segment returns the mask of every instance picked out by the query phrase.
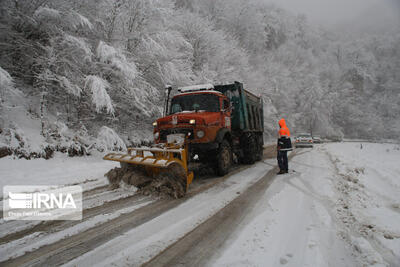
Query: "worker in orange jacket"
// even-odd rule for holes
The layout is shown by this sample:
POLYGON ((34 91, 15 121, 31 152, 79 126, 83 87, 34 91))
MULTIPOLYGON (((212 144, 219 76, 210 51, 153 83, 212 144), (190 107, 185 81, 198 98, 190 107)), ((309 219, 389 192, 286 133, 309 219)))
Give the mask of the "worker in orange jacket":
POLYGON ((278 136, 279 134, 277 145, 277 157, 278 163, 280 170, 277 174, 281 174, 288 173, 288 163, 287 152, 291 150, 292 150, 292 146, 290 136, 290 132, 288 128, 284 119, 282 118, 279 122, 280 130, 279 128, 278 136))

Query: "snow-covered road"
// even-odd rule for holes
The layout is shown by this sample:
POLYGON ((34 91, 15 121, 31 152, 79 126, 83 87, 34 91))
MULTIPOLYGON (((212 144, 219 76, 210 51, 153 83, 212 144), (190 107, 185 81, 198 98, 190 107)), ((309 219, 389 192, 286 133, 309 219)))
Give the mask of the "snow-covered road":
POLYGON ((65 180, 65 184, 78 183, 86 185, 84 196, 84 216, 82 222, 39 222, 1 221, 0 252, 2 264, 40 264, 80 266, 96 265, 136 266, 146 263, 151 266, 157 266, 160 262, 189 265, 197 264, 215 266, 400 266, 400 165, 400 146, 390 144, 354 143, 319 144, 312 149, 298 149, 289 165, 291 172, 285 175, 275 176, 276 159, 272 158, 251 166, 241 166, 226 177, 198 179, 185 198, 178 200, 161 200, 135 194, 135 190, 123 188, 113 191, 108 191, 103 175, 111 166, 102 166, 102 161, 91 158, 82 159, 58 157, 52 161, 0 159, 0 165, 9 167, 2 173, 12 177, 15 168, 15 179, 2 180, 2 186, 10 181, 14 184, 26 180, 46 183, 46 178, 59 181, 57 173, 65 180), (69 174, 60 170, 61 166, 68 167, 69 174), (19 168, 20 163, 24 163, 24 169, 19 168))

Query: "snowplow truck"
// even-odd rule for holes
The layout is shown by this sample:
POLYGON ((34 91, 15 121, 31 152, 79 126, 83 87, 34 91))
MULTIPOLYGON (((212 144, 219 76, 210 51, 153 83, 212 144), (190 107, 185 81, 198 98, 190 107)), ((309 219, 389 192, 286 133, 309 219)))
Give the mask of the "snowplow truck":
MULTIPOLYGON (((244 89, 242 83, 236 82, 232 84, 220 85, 205 84, 178 88, 178 93, 171 98, 172 87, 166 87, 166 98, 163 117, 158 119, 153 123, 154 145, 150 148, 130 148, 127 154, 115 153, 107 154, 103 159, 121 161, 121 174, 110 174, 114 176, 123 176, 122 180, 129 183, 130 179, 135 181, 130 183, 139 186, 135 183, 137 179, 125 174, 127 169, 141 168, 143 174, 139 180, 143 180, 143 184, 150 183, 160 189, 163 185, 172 189, 174 197, 180 197, 184 195, 193 179, 193 173, 190 168, 191 163, 200 162, 212 167, 218 175, 222 176, 228 173, 233 163, 238 162, 248 164, 252 164, 262 159, 263 151, 263 131, 264 127, 263 110, 263 103, 261 98, 244 89), (162 175, 163 181, 158 178, 162 175), (144 177, 149 177, 147 181, 144 177)), ((119 179, 109 175, 109 180, 119 181, 119 179)))

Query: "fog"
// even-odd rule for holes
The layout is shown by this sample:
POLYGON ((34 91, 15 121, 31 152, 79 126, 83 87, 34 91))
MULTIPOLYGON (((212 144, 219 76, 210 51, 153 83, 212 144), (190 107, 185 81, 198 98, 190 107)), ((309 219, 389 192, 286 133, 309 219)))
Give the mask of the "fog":
POLYGON ((301 14, 305 14, 308 18, 310 22, 333 28, 342 27, 354 27, 358 29, 365 30, 371 29, 376 30, 380 30, 383 28, 398 28, 400 24, 400 1, 396 0, 263 0, 275 4, 294 13, 301 14))

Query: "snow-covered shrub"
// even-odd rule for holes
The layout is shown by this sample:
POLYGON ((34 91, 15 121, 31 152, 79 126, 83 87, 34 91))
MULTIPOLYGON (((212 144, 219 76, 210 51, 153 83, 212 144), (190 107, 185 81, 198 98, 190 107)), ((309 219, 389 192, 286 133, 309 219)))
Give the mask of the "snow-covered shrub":
POLYGON ((8 143, 10 147, 10 148, 15 149, 24 147, 28 145, 28 143, 23 133, 19 128, 14 128, 16 129, 9 129, 7 134, 9 138, 8 143))
POLYGON ((85 83, 85 88, 88 88, 92 93, 92 102, 95 104, 97 113, 98 112, 99 114, 104 107, 108 113, 113 115, 114 114, 114 110, 111 99, 109 95, 106 90, 106 89, 110 87, 110 84, 105 80, 97 76, 93 75, 88 75, 90 76, 86 76, 85 83))
POLYGON ((88 136, 86 128, 82 125, 80 129, 76 132, 68 128, 67 125, 59 121, 51 125, 48 133, 48 142, 54 145, 54 150, 66 153, 70 156, 77 156, 90 155, 90 150, 92 149, 94 141, 88 136))
POLYGON ((32 158, 45 158, 47 159, 51 157, 54 150, 50 144, 45 143, 43 139, 35 138, 35 134, 24 132, 17 124, 11 123, 9 128, 4 130, 0 137, 0 157, 9 155, 13 155, 19 158, 31 159, 32 158))
POLYGON ((114 130, 106 126, 103 126, 100 130, 98 134, 96 145, 97 149, 101 151, 120 150, 126 150, 126 146, 124 142, 114 130))
POLYGON ((83 145, 88 153, 91 152, 89 151, 95 147, 96 140, 97 139, 89 135, 87 128, 82 124, 81 124, 80 128, 76 131, 74 139, 75 140, 83 145))

